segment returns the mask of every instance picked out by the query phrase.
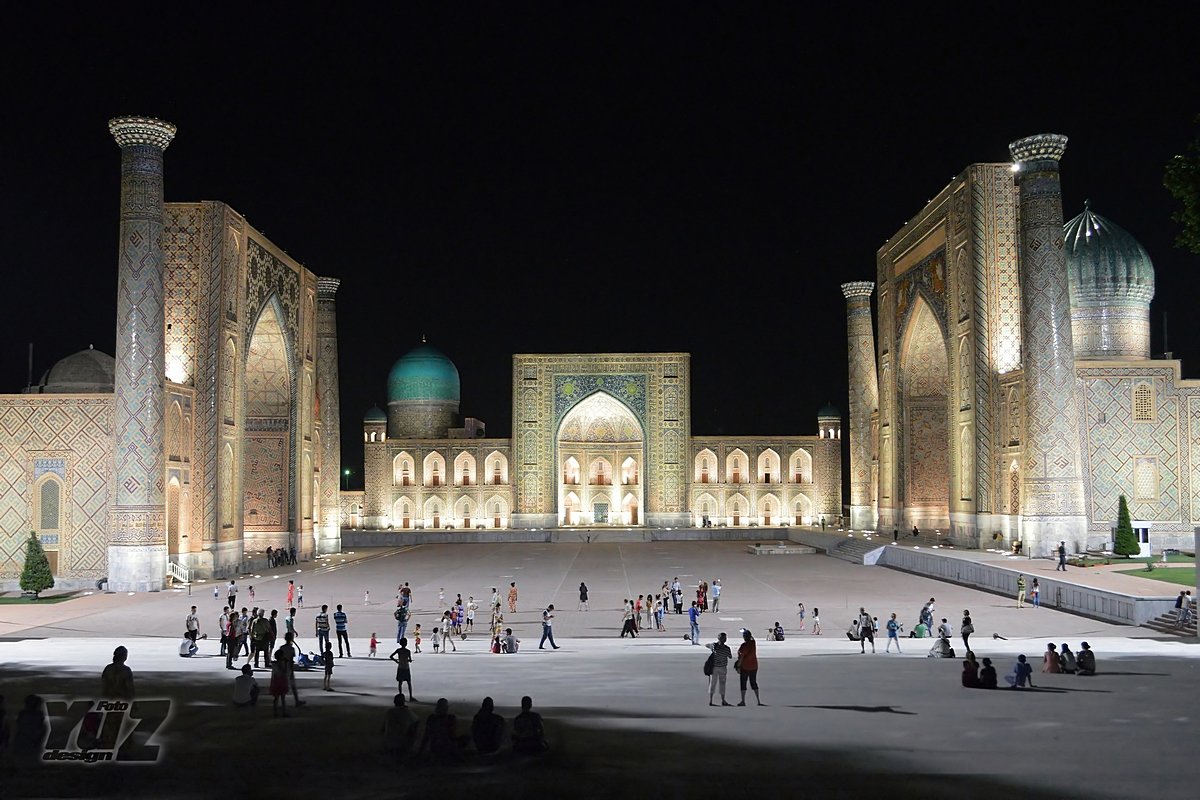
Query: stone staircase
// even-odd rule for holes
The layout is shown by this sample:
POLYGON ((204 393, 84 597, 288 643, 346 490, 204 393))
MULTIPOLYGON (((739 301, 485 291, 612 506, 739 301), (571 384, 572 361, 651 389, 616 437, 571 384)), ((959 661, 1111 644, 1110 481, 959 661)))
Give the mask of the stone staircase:
POLYGON ((1177 613, 1173 610, 1143 624, 1143 626, 1161 633, 1186 637, 1197 637, 1197 623, 1195 611, 1186 625, 1177 626, 1177 613))

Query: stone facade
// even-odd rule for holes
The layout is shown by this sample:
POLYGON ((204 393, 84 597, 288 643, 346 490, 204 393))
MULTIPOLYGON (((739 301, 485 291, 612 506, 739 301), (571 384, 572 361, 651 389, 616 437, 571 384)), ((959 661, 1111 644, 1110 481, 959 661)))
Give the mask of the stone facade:
MULTIPOLYGON (((314 518, 325 502, 334 529, 338 518, 337 463, 332 464, 332 493, 321 499, 321 473, 325 459, 316 385, 323 353, 336 355, 336 327, 327 323, 317 347, 317 276, 290 257, 222 202, 162 203, 162 156, 175 127, 155 120, 122 117, 109 125, 122 149, 122 205, 118 263, 117 353, 113 393, 0 396, 0 447, 20 456, 14 464, 63 463, 37 474, 62 475, 62 532, 38 528, 41 495, 32 474, 10 470, 0 503, 9 522, 0 534, 0 584, 14 583, 21 567, 18 544, 33 528, 48 542, 56 536, 63 547, 55 564, 60 583, 108 579, 111 588, 141 591, 162 588, 171 563, 194 576, 221 576, 237 570, 249 550, 292 545, 307 558, 314 550, 314 518), (108 450, 101 466, 86 443, 103 432, 108 450), (44 412, 57 430, 76 432, 73 440, 46 439, 44 412), (42 450, 69 453, 63 456, 29 455, 42 450), (95 504, 104 504, 108 517, 99 519, 95 504)), ((337 413, 336 363, 322 388, 322 404, 337 413)))
POLYGON ((838 417, 821 418, 822 431, 816 436, 744 437, 696 437, 690 433, 690 357, 687 353, 514 355, 513 359, 513 439, 461 438, 461 429, 447 428, 434 439, 395 438, 388 430, 393 421, 375 412, 364 421, 365 492, 342 492, 342 525, 349 527, 359 518, 367 529, 398 531, 612 526, 665 528, 699 525, 746 527, 831 521, 841 516, 841 425, 838 417))
MULTIPOLYGON (((1071 322, 1078 286, 1068 286, 1068 268, 1062 256, 1063 218, 1058 192, 1057 160, 1065 139, 1036 137, 1012 151, 1021 164, 1016 181, 1012 163, 973 164, 960 173, 878 251, 876 279, 878 301, 877 366, 879 393, 877 422, 851 413, 851 426, 870 437, 877 458, 879 531, 916 526, 947 532, 951 541, 968 546, 1008 545, 1019 539, 1027 551, 1042 556, 1066 539, 1070 550, 1101 547, 1111 540, 1119 496, 1124 494, 1154 548, 1188 546, 1200 513, 1200 487, 1193 487, 1199 439, 1200 382, 1182 379, 1179 361, 1149 359, 1142 319, 1128 320, 1130 304, 1119 305, 1115 318, 1129 329, 1128 336, 1092 335, 1112 353, 1101 360, 1097 346, 1075 353, 1071 322)), ((1111 291, 1119 300, 1134 295, 1147 315, 1153 276, 1140 275, 1139 285, 1111 291)), ((1078 319, 1109 311, 1090 295, 1078 319)), ((851 366, 851 387, 862 383, 851 366)), ((852 331, 851 354, 859 347, 852 331)))

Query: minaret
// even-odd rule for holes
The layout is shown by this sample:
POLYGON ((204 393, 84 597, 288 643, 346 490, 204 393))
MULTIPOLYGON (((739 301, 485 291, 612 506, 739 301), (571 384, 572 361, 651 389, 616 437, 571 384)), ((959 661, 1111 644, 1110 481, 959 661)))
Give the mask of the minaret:
POLYGON ((1025 406, 1022 473, 1021 534, 1027 554, 1038 556, 1049 554, 1064 539, 1071 552, 1085 544, 1087 525, 1081 462, 1080 412, 1075 391, 1075 370, 1068 279, 1064 242, 1059 164, 1068 139, 1062 135, 1040 134, 1011 143, 1010 148, 1019 187, 1021 327, 1025 406))
POLYGON ((339 376, 335 295, 340 285, 340 279, 320 276, 317 280, 318 301, 316 322, 317 350, 316 374, 322 434, 321 470, 322 474, 320 505, 322 519, 317 521, 315 533, 317 554, 340 553, 340 489, 341 481, 340 450, 340 417, 339 376))
POLYGON ((164 484, 164 352, 163 154, 176 132, 175 125, 153 118, 121 117, 109 120, 109 129, 121 149, 121 187, 113 430, 114 456, 111 486, 112 497, 108 562, 108 586, 112 591, 147 591, 163 589, 168 555, 165 534, 164 484))
POLYGON ((878 407, 878 383, 870 300, 875 284, 869 281, 842 283, 841 288, 847 302, 849 377, 850 527, 855 530, 875 530, 877 517, 872 488, 872 464, 871 419, 878 407))

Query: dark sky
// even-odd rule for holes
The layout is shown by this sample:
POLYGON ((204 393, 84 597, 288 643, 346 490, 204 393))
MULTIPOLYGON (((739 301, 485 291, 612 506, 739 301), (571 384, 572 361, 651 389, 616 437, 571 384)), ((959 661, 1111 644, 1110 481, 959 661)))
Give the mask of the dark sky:
POLYGON ((1170 346, 1195 376, 1200 340, 1194 317, 1197 259, 1174 247, 1173 201, 1161 185, 1163 166, 1197 131, 1196 13, 1179 4, 857 4, 852 12, 809 11, 809 4, 689 3, 503 4, 409 4, 377 13, 303 4, 190 4, 187 13, 126 5, 105 14, 80 4, 48 4, 11 19, 5 44, 4 202, 7 220, 0 392, 25 385, 28 341, 35 342, 35 375, 89 343, 113 353, 119 153, 105 122, 122 113, 161 116, 180 128, 166 155, 167 201, 223 200, 317 274, 338 276, 344 460, 360 466, 359 420, 369 405, 384 404, 389 365, 426 336, 460 368, 463 414, 484 419, 492 436, 511 435, 511 354, 523 352, 691 352, 693 432, 700 435, 814 434, 816 410, 827 400, 846 410, 844 280, 875 279, 875 250, 968 163, 1007 160, 1007 142, 1036 132, 1061 132, 1071 139, 1062 165, 1067 219, 1086 200, 1145 244, 1157 268, 1153 349, 1162 351, 1162 315, 1170 313, 1170 346))

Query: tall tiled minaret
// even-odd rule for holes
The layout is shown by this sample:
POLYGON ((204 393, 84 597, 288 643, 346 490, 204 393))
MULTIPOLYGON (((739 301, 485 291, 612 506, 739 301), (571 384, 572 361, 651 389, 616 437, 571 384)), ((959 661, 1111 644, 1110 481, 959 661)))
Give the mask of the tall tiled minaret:
POLYGON ((317 282, 318 301, 316 322, 317 350, 316 374, 322 435, 321 442, 321 464, 320 519, 314 521, 317 554, 337 553, 341 550, 340 529, 340 417, 339 371, 335 296, 341 281, 330 277, 318 277, 317 282))
POLYGON ((1021 327, 1025 406, 1022 473, 1021 534, 1027 552, 1035 556, 1047 554, 1065 539, 1069 551, 1086 544, 1086 515, 1081 456, 1080 412, 1075 391, 1075 371, 1059 167, 1068 138, 1054 134, 1039 134, 1009 144, 1019 185, 1021 327))
POLYGON ((878 382, 870 299, 874 291, 874 283, 869 281, 842 283, 841 288, 847 302, 849 377, 850 526, 854 530, 875 530, 877 516, 872 488, 872 464, 871 419, 878 406, 878 382))
POLYGON ((177 131, 174 125, 160 120, 140 117, 119 117, 109 121, 109 129, 121 149, 121 186, 113 437, 114 445, 108 566, 109 589, 116 591, 149 591, 163 588, 168 556, 165 534, 164 482, 164 353, 163 154, 177 131))

